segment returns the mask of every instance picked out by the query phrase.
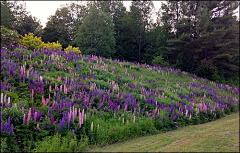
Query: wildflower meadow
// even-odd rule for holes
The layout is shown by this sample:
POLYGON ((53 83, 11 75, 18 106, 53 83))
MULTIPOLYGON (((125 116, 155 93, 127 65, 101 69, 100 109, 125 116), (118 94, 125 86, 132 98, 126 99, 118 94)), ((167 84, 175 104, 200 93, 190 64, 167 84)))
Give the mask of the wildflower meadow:
POLYGON ((99 56, 89 55, 82 55, 81 53, 69 51, 68 52, 46 48, 42 48, 30 50, 23 46, 15 46, 9 45, 7 48, 1 47, 1 79, 0 83, 1 93, 1 152, 22 152, 75 151, 85 151, 90 145, 97 145, 101 146, 131 139, 136 137, 170 131, 184 126, 200 124, 213 121, 223 117, 226 114, 239 110, 239 87, 231 86, 224 84, 218 84, 214 82, 190 73, 171 67, 165 67, 143 64, 110 58, 108 59, 99 56))

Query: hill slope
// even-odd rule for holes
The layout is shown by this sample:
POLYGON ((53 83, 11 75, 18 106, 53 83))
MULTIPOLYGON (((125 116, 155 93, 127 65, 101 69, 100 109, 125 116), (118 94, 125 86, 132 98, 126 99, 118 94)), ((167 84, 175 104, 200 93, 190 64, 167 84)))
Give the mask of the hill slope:
POLYGON ((104 145, 122 141, 148 134, 156 134, 163 131, 169 131, 174 130, 180 127, 204 123, 218 119, 239 109, 239 88, 216 83, 189 73, 173 68, 154 66, 133 62, 129 62, 88 55, 83 55, 72 52, 67 53, 49 49, 43 49, 31 51, 22 46, 19 47, 13 46, 7 49, 1 47, 1 123, 1 139, 7 140, 7 150, 12 151, 18 149, 29 151, 29 148, 34 149, 36 146, 35 142, 44 140, 46 137, 55 135, 55 133, 60 133, 63 137, 70 135, 80 140, 85 139, 92 145, 104 145))

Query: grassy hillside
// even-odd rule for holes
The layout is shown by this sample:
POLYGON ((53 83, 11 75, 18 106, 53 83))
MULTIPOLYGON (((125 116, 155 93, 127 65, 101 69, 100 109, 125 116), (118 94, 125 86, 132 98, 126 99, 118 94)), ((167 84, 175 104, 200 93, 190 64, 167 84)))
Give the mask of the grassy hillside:
POLYGON ((57 151, 65 149, 69 151, 81 151, 87 148, 88 145, 96 145, 100 146, 123 141, 150 134, 156 134, 160 132, 172 131, 184 126, 200 124, 218 119, 239 109, 239 88, 227 85, 219 84, 175 68, 154 66, 132 62, 121 61, 116 59, 107 59, 100 57, 89 55, 83 55, 72 52, 66 53, 61 51, 46 49, 42 49, 31 51, 22 46, 12 46, 7 49, 1 47, 1 131, 2 151, 57 151))
POLYGON ((151 136, 146 136, 111 145, 104 147, 96 147, 87 151, 92 152, 239 152, 239 111, 221 119, 207 123, 198 125, 193 125, 186 127, 179 128, 176 130, 151 136))

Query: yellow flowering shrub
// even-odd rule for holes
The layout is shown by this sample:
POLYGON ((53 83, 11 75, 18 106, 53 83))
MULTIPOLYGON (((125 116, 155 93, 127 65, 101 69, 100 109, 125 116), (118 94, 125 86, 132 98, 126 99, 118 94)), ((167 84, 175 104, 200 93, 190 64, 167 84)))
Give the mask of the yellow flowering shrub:
POLYGON ((41 37, 37 37, 36 35, 35 38, 33 33, 29 33, 28 36, 26 33, 24 37, 22 36, 21 35, 22 39, 20 40, 20 44, 25 46, 26 47, 30 47, 31 50, 35 49, 36 47, 36 49, 43 48, 47 48, 55 50, 60 50, 62 49, 62 45, 59 43, 57 42, 59 41, 50 43, 48 42, 49 43, 44 43, 41 39, 41 37))
POLYGON ((49 43, 44 43, 43 48, 48 48, 51 49, 49 48, 56 50, 61 50, 62 48, 62 46, 59 42, 58 44, 58 40, 57 43, 53 42, 51 43, 47 42, 49 43))
POLYGON ((63 50, 68 53, 70 52, 68 51, 72 51, 77 53, 81 53, 81 50, 80 52, 79 47, 73 47, 69 45, 68 47, 63 50))
POLYGON ((41 48, 43 45, 43 41, 42 43, 41 37, 37 37, 36 35, 35 38, 33 33, 29 33, 28 36, 26 33, 25 36, 20 36, 23 38, 21 39, 20 40, 20 44, 26 46, 24 47, 28 47, 32 50, 36 48, 37 49, 41 48))

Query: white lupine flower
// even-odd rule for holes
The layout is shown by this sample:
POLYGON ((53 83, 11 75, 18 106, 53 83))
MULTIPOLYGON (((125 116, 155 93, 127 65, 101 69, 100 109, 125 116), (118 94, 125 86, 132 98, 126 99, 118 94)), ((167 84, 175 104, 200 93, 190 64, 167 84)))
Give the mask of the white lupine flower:
POLYGON ((7 97, 7 95, 5 95, 4 98, 4 103, 6 103, 7 97))
POLYGON ((10 97, 8 97, 8 104, 10 104, 10 97))
POLYGON ((3 93, 1 93, 1 104, 3 101, 3 93))
POLYGON ((91 124, 91 131, 93 131, 93 121, 91 124))

